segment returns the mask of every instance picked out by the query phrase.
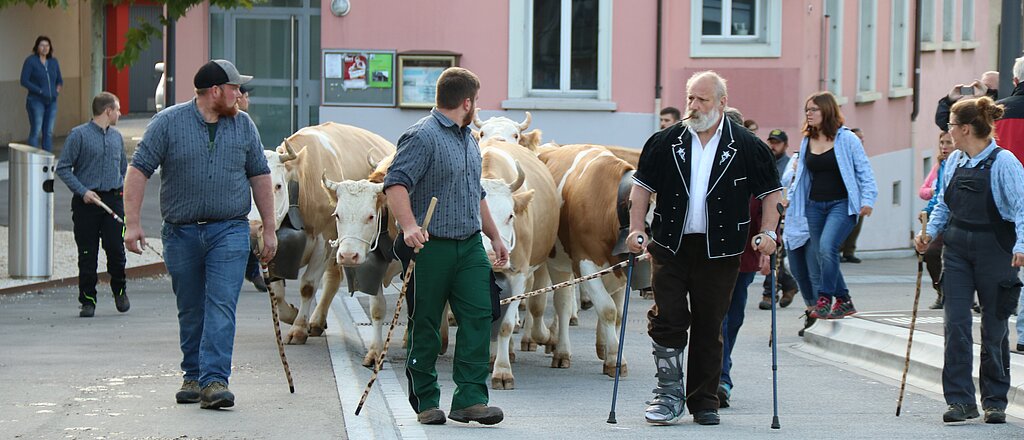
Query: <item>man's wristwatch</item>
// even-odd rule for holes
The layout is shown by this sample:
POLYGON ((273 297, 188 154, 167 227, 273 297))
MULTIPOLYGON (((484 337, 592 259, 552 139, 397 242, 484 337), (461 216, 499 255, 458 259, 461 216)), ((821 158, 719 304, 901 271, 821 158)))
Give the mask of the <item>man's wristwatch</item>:
POLYGON ((774 231, 768 230, 764 230, 766 231, 761 231, 761 234, 763 234, 767 236, 774 241, 778 241, 778 239, 777 235, 774 231))

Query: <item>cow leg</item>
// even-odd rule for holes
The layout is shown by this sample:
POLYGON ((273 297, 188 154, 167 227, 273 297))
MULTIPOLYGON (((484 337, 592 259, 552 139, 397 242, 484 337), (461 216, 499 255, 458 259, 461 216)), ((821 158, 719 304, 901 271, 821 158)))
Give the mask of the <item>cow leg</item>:
MULTIPOLYGON (((618 336, 615 331, 615 325, 618 315, 615 303, 605 284, 605 280, 596 279, 585 281, 583 290, 590 291, 590 297, 593 301, 598 318, 597 329, 597 339, 596 350, 598 357, 604 360, 603 373, 614 377, 616 366, 616 356, 609 353, 617 353, 618 343, 618 336)), ((597 272, 602 268, 590 260, 582 260, 579 264, 581 275, 588 275, 597 272)), ((626 361, 621 362, 621 374, 625 375, 627 371, 626 361)))
POLYGON ((298 309, 286 302, 285 295, 286 290, 284 280, 279 280, 269 283, 268 288, 273 295, 273 299, 278 308, 279 318, 281 322, 288 324, 293 324, 297 316, 298 309))
MULTIPOLYGON (((545 345, 551 345, 552 334, 545 325, 544 316, 546 309, 548 294, 542 294, 527 299, 527 303, 528 313, 525 314, 524 322, 528 331, 524 333, 521 350, 526 351, 532 351, 536 350, 538 344, 545 345), (530 336, 529 341, 525 336, 530 336)), ((546 263, 535 271, 533 278, 532 289, 538 289, 551 285, 551 280, 546 263)))
POLYGON ((572 287, 573 297, 571 316, 568 324, 571 326, 578 326, 578 312, 582 310, 590 309, 593 305, 588 296, 587 302, 585 308, 582 304, 582 299, 584 295, 583 289, 578 285, 572 287))
MULTIPOLYGON (((509 390, 514 389, 514 377, 512 372, 509 351, 512 334, 518 314, 519 300, 509 305, 500 321, 496 346, 496 350, 492 350, 492 355, 496 355, 492 372, 491 387, 496 390, 509 390)), ((513 295, 518 295, 525 292, 525 274, 517 274, 509 277, 509 282, 513 295)))
POLYGON ((343 273, 339 265, 327 263, 325 270, 323 294, 312 314, 310 322, 310 336, 322 336, 327 326, 326 318, 330 307, 343 279, 343 273))
POLYGON ((300 287, 301 301, 297 318, 289 331, 284 337, 284 342, 288 344, 305 344, 309 334, 309 321, 311 305, 314 296, 323 277, 326 264, 327 253, 324 246, 318 244, 312 254, 305 270, 300 278, 300 287))
MULTIPOLYGON (((568 323, 575 303, 575 299, 572 286, 555 290, 553 297, 556 318, 552 325, 553 329, 546 348, 552 348, 552 368, 569 368, 571 364, 571 346, 569 336, 569 327, 568 323)), ((568 271, 562 271, 549 266, 551 282, 555 284, 567 281, 572 278, 572 273, 568 271)))
POLYGON ((386 300, 383 291, 379 290, 377 294, 370 297, 370 315, 373 328, 373 338, 367 354, 364 358, 362 365, 368 367, 372 367, 377 360, 383 348, 383 322, 386 311, 386 300))

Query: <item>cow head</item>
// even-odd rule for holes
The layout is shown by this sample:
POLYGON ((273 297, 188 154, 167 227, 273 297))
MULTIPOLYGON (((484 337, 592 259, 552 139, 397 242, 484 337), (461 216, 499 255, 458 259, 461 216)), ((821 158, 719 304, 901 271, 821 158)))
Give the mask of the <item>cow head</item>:
POLYGON ((332 215, 335 219, 338 238, 330 243, 336 250, 336 263, 345 266, 357 266, 367 261, 367 254, 376 248, 378 238, 383 228, 387 227, 383 218, 386 207, 386 197, 383 191, 383 183, 375 183, 365 180, 347 180, 336 182, 330 180, 324 175, 321 180, 335 208, 332 215))
POLYGON ((480 120, 478 116, 474 115, 474 124, 478 130, 474 132, 480 142, 490 139, 501 140, 513 143, 517 143, 532 150, 536 148, 540 143, 541 135, 541 131, 536 129, 526 133, 525 131, 530 125, 532 118, 530 112, 526 112, 526 116, 524 122, 516 122, 506 117, 492 117, 485 121, 480 120))
MULTIPOLYGON (((286 163, 296 159, 294 152, 279 153, 275 151, 263 150, 270 170, 270 175, 273 194, 273 209, 275 222, 274 229, 279 229, 289 209, 290 196, 288 187, 289 173, 286 163)), ((251 231, 256 232, 262 227, 262 220, 253 198, 248 218, 251 231)))
MULTIPOLYGON (((518 192, 525 181, 525 174, 518 162, 515 163, 517 176, 515 182, 509 183, 503 179, 485 178, 481 179, 481 183, 487 194, 486 199, 491 216, 494 221, 501 239, 510 253, 510 257, 505 265, 501 267, 493 267, 497 271, 502 271, 514 269, 512 256, 515 251, 517 238, 516 227, 516 218, 524 213, 532 200, 534 193, 532 189, 518 192)), ((485 246, 489 257, 493 262, 494 254, 490 246, 485 246)))

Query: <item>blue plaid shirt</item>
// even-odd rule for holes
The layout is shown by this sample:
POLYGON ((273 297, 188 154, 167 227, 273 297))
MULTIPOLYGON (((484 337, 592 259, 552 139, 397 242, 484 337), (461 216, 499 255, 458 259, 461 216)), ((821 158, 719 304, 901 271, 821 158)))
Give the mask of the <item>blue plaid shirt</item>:
POLYGON ((122 188, 127 166, 127 161, 122 134, 112 126, 104 130, 94 122, 90 121, 72 129, 67 138, 55 171, 58 176, 75 195, 84 196, 87 191, 107 191, 122 188))

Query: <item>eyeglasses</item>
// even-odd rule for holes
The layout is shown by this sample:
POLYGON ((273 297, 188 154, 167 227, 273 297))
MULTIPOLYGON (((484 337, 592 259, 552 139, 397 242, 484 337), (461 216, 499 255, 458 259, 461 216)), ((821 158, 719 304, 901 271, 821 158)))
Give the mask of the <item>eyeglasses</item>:
POLYGON ((948 123, 947 131, 949 131, 951 132, 954 126, 968 125, 969 124, 957 123, 948 123))
POLYGON ((820 112, 820 108, 805 108, 805 113, 813 113, 820 112))

